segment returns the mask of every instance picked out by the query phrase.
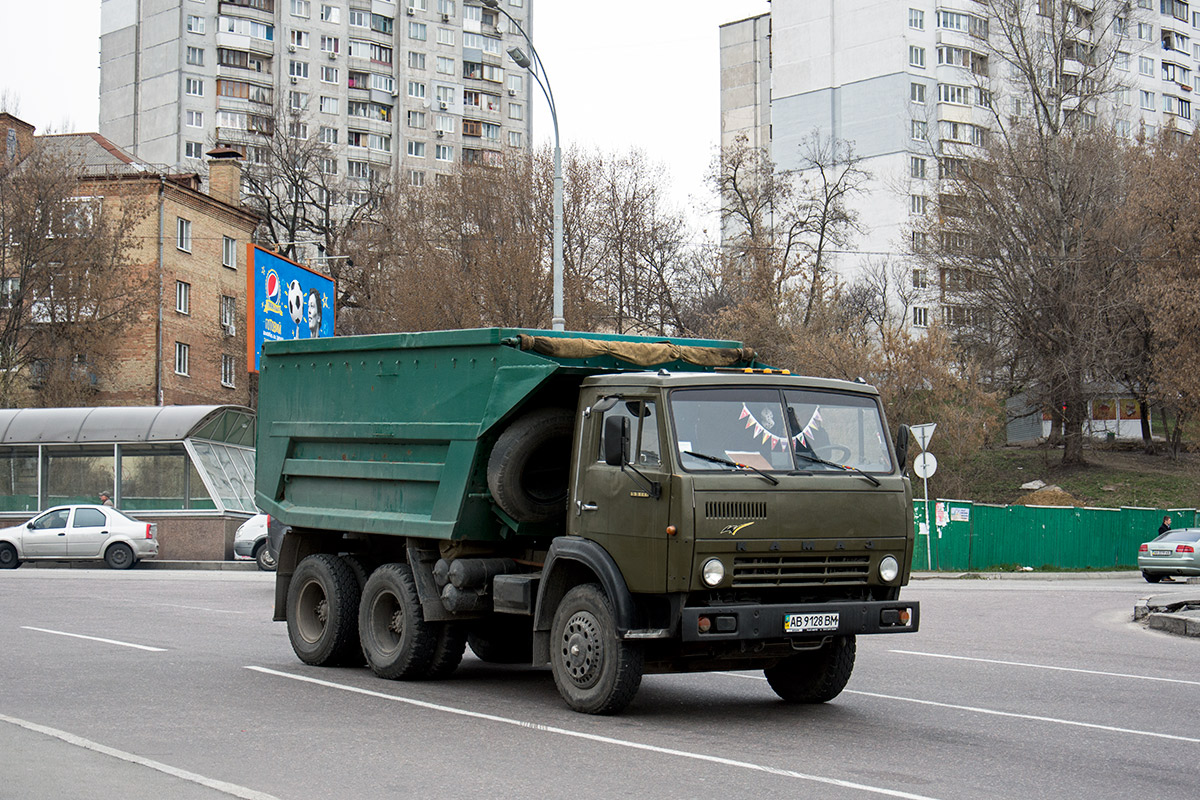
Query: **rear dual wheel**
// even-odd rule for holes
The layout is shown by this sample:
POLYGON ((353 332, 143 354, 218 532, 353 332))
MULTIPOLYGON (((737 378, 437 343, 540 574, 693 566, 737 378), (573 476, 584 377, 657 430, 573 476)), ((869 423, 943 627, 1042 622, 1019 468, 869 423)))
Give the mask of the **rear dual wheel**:
POLYGON ((384 678, 409 680, 447 677, 456 669, 461 661, 466 646, 466 629, 457 623, 433 623, 425 622, 411 567, 402 563, 384 564, 373 571, 365 584, 359 609, 358 622, 363 656, 374 673, 384 678))

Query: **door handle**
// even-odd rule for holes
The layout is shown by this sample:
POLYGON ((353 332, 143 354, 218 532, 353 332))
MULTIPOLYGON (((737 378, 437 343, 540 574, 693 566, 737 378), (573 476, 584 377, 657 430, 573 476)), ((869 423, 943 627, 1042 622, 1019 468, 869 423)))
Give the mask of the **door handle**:
POLYGON ((598 510, 597 504, 593 502, 583 502, 580 508, 584 511, 594 511, 598 510))
POLYGON ((64 536, 66 535, 65 531, 57 534, 59 536, 64 536))

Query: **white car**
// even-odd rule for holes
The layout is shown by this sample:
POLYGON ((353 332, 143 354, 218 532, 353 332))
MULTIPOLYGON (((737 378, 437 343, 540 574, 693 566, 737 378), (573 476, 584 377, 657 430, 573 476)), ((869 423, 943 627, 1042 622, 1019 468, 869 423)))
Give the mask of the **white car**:
POLYGON ((18 567, 24 560, 103 560, 111 569, 128 569, 141 559, 155 557, 159 551, 155 523, 136 520, 112 507, 100 505, 70 505, 51 508, 23 524, 0 530, 0 569, 18 567))
POLYGON ((275 555, 267 534, 272 524, 270 515, 260 513, 253 516, 241 525, 236 531, 233 547, 235 560, 255 560, 260 570, 273 572, 276 568, 275 555))

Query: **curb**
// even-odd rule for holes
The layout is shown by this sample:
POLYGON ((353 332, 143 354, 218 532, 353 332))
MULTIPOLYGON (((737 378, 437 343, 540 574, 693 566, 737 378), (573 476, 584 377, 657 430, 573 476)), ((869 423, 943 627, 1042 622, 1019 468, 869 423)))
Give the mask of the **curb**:
POLYGON ((1134 608, 1134 620, 1145 624, 1151 629, 1183 636, 1200 637, 1200 592, 1184 592, 1175 594, 1147 596, 1139 599, 1134 608))
MULTIPOLYGON (((145 559, 140 561, 132 568, 137 571, 152 570, 238 571, 259 571, 255 561, 202 561, 145 559)), ((46 569, 67 569, 104 570, 108 569, 102 561, 53 561, 32 560, 22 562, 21 568, 46 569)))
POLYGON ((1118 571, 1063 572, 1044 571, 1038 572, 956 572, 946 572, 928 571, 912 572, 910 576, 911 580, 950 579, 1010 580, 1090 580, 1132 578, 1142 579, 1139 572, 1133 569, 1118 571))

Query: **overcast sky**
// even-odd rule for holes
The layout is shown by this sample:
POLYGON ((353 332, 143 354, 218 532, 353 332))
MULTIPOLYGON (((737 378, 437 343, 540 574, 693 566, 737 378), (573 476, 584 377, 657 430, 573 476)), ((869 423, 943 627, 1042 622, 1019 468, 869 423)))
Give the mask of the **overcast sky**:
MULTIPOLYGON (((719 141, 719 25, 769 11, 769 0, 609 0, 595 4, 573 0, 533 0, 533 38, 553 85, 564 149, 572 144, 620 152, 636 146, 669 169, 674 201, 695 211, 714 205, 702 182, 719 141)), ((99 0, 53 0, 49 3, 5 2, 0 33, 0 92, 18 101, 18 115, 42 131, 98 131, 99 0)), ((539 97, 535 102, 535 138, 541 143, 554 135, 545 102, 539 97)))

